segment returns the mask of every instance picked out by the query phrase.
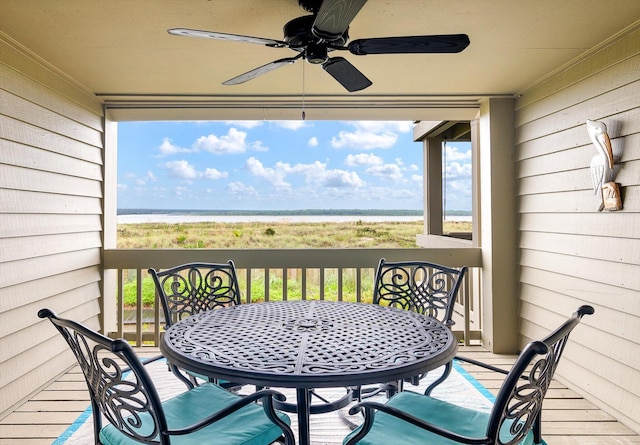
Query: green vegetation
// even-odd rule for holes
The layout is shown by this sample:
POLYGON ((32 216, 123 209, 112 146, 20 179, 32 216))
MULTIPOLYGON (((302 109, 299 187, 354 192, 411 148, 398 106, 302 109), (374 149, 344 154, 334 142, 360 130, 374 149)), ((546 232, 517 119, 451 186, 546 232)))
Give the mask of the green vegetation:
MULTIPOLYGON (((213 222, 170 224, 151 223, 145 224, 122 224, 118 226, 117 248, 223 248, 228 249, 263 248, 414 248, 416 235, 423 232, 423 221, 370 223, 359 220, 351 223, 217 223, 213 222)), ((356 270, 345 269, 342 278, 342 296, 345 301, 356 301, 356 270)), ((282 300, 284 280, 281 271, 273 270, 269 276, 269 301, 282 300)), ((328 300, 337 299, 338 291, 338 271, 327 270, 324 276, 324 298, 328 300)), ((302 298, 302 287, 298 271, 291 271, 286 278, 288 299, 298 299, 302 298)), ((136 274, 132 273, 124 282, 124 305, 136 306, 136 274)), ((251 279, 251 301, 256 302, 265 300, 265 276, 256 276, 251 279)), ((148 306, 155 302, 155 291, 153 281, 149 276, 144 276, 142 284, 143 305, 148 306)), ((320 294, 320 280, 318 271, 316 276, 308 276, 306 284, 306 299, 318 299, 320 294)), ((471 222, 447 222, 445 224, 445 232, 471 232, 471 222)), ((373 276, 369 279, 363 277, 361 295, 371 296, 373 276)), ((245 297, 246 271, 240 269, 241 294, 245 297)))
MULTIPOLYGON (((124 301, 124 305, 129 307, 136 306, 137 283, 135 279, 135 272, 130 277, 130 279, 125 282, 123 286, 124 301)), ((142 301, 144 306, 152 306, 155 301, 155 286, 151 277, 146 276, 143 280, 142 285, 142 301)))
MULTIPOLYGON (((342 299, 346 301, 356 301, 356 269, 344 269, 342 279, 342 299)), ((326 270, 324 277, 324 299, 330 301, 338 301, 338 270, 326 270)), ((301 270, 290 270, 286 280, 287 290, 287 299, 298 300, 302 298, 302 283, 300 278, 301 270)), ((269 275, 269 293, 268 300, 273 301, 279 301, 283 299, 283 291, 284 281, 281 271, 271 271, 269 275)), ((307 270, 306 299, 320 299, 320 270, 307 270)), ((256 276, 251 281, 251 302, 257 302, 265 301, 265 276, 256 276)), ((372 295, 373 276, 364 279, 362 295, 372 295)), ((242 284, 246 282, 243 271, 239 271, 242 296, 246 299, 246 292, 242 284)))
MULTIPOLYGON (((408 222, 366 222, 359 220, 354 222, 340 223, 290 223, 286 222, 266 223, 221 223, 213 222, 170 224, 166 223, 126 224, 118 225, 117 248, 226 248, 230 249, 259 248, 417 248, 415 242, 416 235, 423 232, 423 222, 419 220, 408 222)), ((471 222, 454 222, 446 221, 445 232, 471 232, 471 222)))
MULTIPOLYGON (((344 269, 342 279, 342 290, 341 294, 344 301, 357 301, 356 284, 356 269, 344 269)), ((324 277, 324 299, 330 301, 336 301, 338 297, 338 270, 327 270, 324 277)), ((271 271, 269 277, 269 301, 279 301, 283 299, 283 287, 285 281, 282 276, 282 271, 271 271)), ((301 272, 298 270, 290 271, 286 281, 287 285, 287 299, 298 300, 302 298, 302 282, 298 277, 301 272)), ((137 306, 136 296, 137 292, 136 272, 132 270, 123 287, 125 307, 133 307, 137 306)), ((307 271, 306 299, 319 299, 320 293, 319 270, 307 271)), ((251 302, 257 302, 266 301, 265 275, 254 277, 251 282, 251 302)), ((142 300, 143 306, 150 307, 154 305, 155 299, 155 286, 151 277, 147 275, 142 278, 142 300)), ((370 277, 363 277, 361 293, 365 302, 372 295, 373 277, 372 272, 370 277)), ((243 302, 246 302, 245 270, 239 270, 239 281, 243 302)))

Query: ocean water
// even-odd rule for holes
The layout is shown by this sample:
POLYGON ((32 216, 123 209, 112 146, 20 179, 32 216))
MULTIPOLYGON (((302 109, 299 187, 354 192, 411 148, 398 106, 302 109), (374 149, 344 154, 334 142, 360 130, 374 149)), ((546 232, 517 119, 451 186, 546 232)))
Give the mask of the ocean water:
MULTIPOLYGON (((331 222, 335 223, 363 221, 364 222, 400 222, 423 221, 422 216, 402 216, 368 215, 364 216, 352 215, 239 215, 223 215, 159 214, 143 214, 117 215, 117 224, 162 223, 166 223, 175 224, 180 223, 211 222, 226 223, 249 222, 293 223, 300 222, 312 223, 331 222)), ((471 216, 447 216, 446 221, 471 221, 471 216)))

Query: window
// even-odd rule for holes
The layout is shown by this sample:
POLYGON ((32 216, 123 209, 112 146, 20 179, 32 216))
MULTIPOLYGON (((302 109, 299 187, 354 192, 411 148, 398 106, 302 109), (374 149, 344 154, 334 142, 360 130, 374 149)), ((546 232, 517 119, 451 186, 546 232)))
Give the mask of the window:
POLYGON ((445 237, 472 241, 476 222, 473 218, 475 184, 472 127, 470 122, 430 122, 418 122, 414 136, 415 141, 424 141, 424 198, 425 220, 424 234, 418 237, 418 244, 424 247, 435 247, 434 243, 440 243, 441 239, 436 241, 434 237, 445 237))

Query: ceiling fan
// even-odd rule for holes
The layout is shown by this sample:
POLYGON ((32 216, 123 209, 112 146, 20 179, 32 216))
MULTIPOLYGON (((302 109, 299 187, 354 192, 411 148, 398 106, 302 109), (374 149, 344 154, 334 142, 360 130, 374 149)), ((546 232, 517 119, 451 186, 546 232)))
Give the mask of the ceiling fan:
POLYGON ((323 69, 350 92, 358 91, 368 87, 373 83, 344 57, 328 57, 331 51, 347 50, 356 55, 385 54, 456 53, 461 52, 471 43, 465 34, 370 38, 354 40, 349 43, 348 29, 351 22, 368 0, 298 0, 300 7, 311 14, 296 18, 285 24, 283 29, 284 37, 282 41, 273 39, 182 28, 169 29, 168 32, 173 35, 253 43, 275 48, 288 48, 298 52, 297 56, 276 60, 223 82, 224 85, 241 84, 280 67, 296 62, 300 58, 306 59, 309 63, 322 65, 323 69))

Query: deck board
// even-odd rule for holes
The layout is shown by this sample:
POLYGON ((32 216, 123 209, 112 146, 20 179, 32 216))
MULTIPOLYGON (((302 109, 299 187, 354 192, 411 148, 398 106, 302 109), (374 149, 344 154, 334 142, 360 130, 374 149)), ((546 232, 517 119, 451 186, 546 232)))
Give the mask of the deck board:
MULTIPOLYGON (((10 414, 0 421, 0 445, 50 445, 89 405, 89 397, 82 374, 77 366, 63 375, 10 414)), ((558 381, 554 381, 544 402, 542 430, 544 438, 548 445, 640 445, 640 436, 558 381)), ((483 361, 508 369, 517 357, 513 355, 495 355, 479 347, 461 347, 460 355, 483 361)), ((462 367, 492 393, 496 393, 502 380, 493 373, 466 363, 462 367)), ((137 349, 140 356, 149 357, 159 354, 156 348, 137 349)))

